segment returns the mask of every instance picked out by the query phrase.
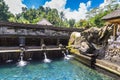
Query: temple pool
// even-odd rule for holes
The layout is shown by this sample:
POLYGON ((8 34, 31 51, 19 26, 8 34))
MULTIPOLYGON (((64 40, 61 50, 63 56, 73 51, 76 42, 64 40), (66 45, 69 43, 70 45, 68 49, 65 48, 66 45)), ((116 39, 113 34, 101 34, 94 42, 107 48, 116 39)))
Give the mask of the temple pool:
POLYGON ((98 72, 87 67, 79 62, 75 60, 66 60, 60 59, 62 60, 57 60, 53 61, 50 63, 37 62, 33 61, 35 62, 30 62, 27 66, 21 67, 17 67, 17 65, 15 64, 9 64, 11 63, 4 65, 0 65, 0 80, 113 80, 113 79, 103 74, 99 73, 98 72))

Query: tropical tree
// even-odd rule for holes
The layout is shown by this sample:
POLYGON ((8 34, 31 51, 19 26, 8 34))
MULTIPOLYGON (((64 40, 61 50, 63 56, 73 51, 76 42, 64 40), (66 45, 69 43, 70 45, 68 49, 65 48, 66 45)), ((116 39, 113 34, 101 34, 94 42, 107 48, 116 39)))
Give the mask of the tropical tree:
POLYGON ((9 8, 8 7, 3 0, 0 0, 0 20, 4 21, 8 21, 8 20, 11 15, 11 14, 8 10, 9 8))
POLYGON ((89 26, 90 28, 89 22, 87 20, 83 19, 82 19, 76 23, 75 22, 75 26, 76 28, 87 27, 89 26))
POLYGON ((27 10, 27 8, 26 7, 22 7, 22 12, 26 12, 27 10))
POLYGON ((70 19, 69 21, 69 25, 70 27, 74 27, 75 21, 75 19, 70 19))

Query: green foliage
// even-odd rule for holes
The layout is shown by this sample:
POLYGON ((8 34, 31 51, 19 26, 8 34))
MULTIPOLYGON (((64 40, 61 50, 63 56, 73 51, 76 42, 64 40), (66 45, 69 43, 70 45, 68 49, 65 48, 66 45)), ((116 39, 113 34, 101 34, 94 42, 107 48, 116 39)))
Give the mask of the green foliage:
POLYGON ((74 27, 75 21, 74 19, 70 19, 69 21, 69 25, 70 27, 74 27))
MULTIPOLYGON (((31 23, 33 23, 33 19, 35 19, 39 16, 36 15, 38 15, 36 10, 35 9, 31 9, 27 10, 27 11, 22 13, 22 14, 19 15, 24 17, 24 20, 25 19, 29 21, 31 23)), ((22 18, 22 19, 23 19, 23 18, 22 18)))
POLYGON ((81 27, 85 27, 89 26, 89 24, 87 20, 82 20, 82 19, 76 23, 75 26, 77 28, 81 27))
POLYGON ((117 9, 120 8, 120 5, 118 4, 116 4, 112 5, 114 4, 110 5, 112 4, 108 5, 104 8, 106 9, 103 9, 95 8, 89 11, 87 16, 88 18, 87 22, 88 21, 89 22, 89 26, 96 27, 103 27, 105 23, 105 22, 106 21, 102 20, 102 17, 117 9))
POLYGON ((9 9, 8 7, 3 0, 0 0, 0 20, 5 21, 15 22, 22 23, 26 23, 35 24, 41 20, 41 19, 45 18, 53 24, 53 25, 61 27, 74 27, 78 28, 85 27, 101 27, 103 26, 105 22, 101 19, 102 17, 116 9, 120 8, 120 5, 119 4, 111 5, 113 6, 109 5, 104 8, 106 8, 106 12, 104 9, 94 8, 91 10, 87 12, 87 19, 83 20, 84 19, 77 21, 79 22, 75 22, 75 20, 73 19, 67 20, 64 16, 64 12, 58 12, 58 10, 56 9, 52 9, 48 7, 44 8, 45 7, 41 6, 37 9, 31 9, 33 8, 28 9, 25 7, 22 8, 22 13, 15 15, 11 14, 8 10, 9 9))
POLYGON ((49 10, 46 15, 47 20, 49 20, 53 25, 58 26, 60 21, 60 18, 57 10, 55 9, 49 9, 49 10))
POLYGON ((24 18, 25 17, 21 17, 16 21, 19 23, 24 23, 29 24, 29 21, 24 18))
POLYGON ((104 24, 105 23, 102 19, 102 17, 106 15, 107 13, 108 12, 103 12, 101 13, 100 13, 89 19, 90 25, 96 27, 102 27, 104 24))
POLYGON ((9 11, 8 13, 8 7, 3 0, 0 0, 0 20, 4 21, 8 21, 9 18, 11 14, 10 13, 9 11))
MULTIPOLYGON (((23 11, 21 14, 17 14, 16 17, 17 21, 12 19, 15 19, 13 18, 9 20, 11 21, 15 21, 21 23, 30 23, 35 24, 41 20, 41 19, 45 18, 53 24, 53 25, 58 26, 66 26, 66 24, 63 20, 63 17, 62 18, 60 14, 59 16, 59 12, 55 9, 51 9, 47 7, 45 8, 41 6, 42 7, 40 7, 37 9, 31 9, 33 8, 29 9, 23 8, 22 7, 23 11)), ((63 14, 61 15, 63 16, 63 14)))
POLYGON ((7 20, 10 22, 17 22, 17 21, 16 17, 12 16, 7 20))

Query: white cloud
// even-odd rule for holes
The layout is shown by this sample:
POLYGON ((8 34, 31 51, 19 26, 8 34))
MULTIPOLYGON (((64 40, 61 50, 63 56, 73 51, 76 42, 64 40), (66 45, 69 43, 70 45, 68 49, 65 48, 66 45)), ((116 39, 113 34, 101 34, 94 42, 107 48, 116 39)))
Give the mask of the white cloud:
POLYGON ((107 5, 111 3, 109 2, 103 1, 105 2, 101 3, 99 7, 102 8, 103 8, 107 5))
POLYGON ((90 7, 91 5, 91 1, 88 1, 87 3, 87 7, 90 7))
POLYGON ((52 0, 48 2, 49 1, 47 1, 44 6, 44 7, 48 7, 57 9, 57 10, 61 11, 65 9, 66 1, 68 0, 52 0))
POLYGON ((22 12, 22 7, 26 7, 26 5, 21 2, 24 0, 4 0, 7 5, 8 5, 9 9, 10 12, 14 14, 17 14, 22 12))
POLYGON ((111 5, 114 4, 120 4, 120 0, 113 0, 113 3, 112 0, 103 0, 105 1, 98 6, 103 9, 104 8, 108 5, 111 4, 111 5))
POLYGON ((76 19, 74 20, 79 21, 81 19, 85 19, 86 17, 87 8, 85 3, 80 3, 79 8, 78 10, 70 11, 70 9, 66 10, 65 11, 65 17, 68 19, 76 19))
POLYGON ((35 9, 35 7, 36 6, 32 5, 32 9, 35 9))
POLYGON ((71 9, 69 8, 66 9, 65 7, 67 0, 52 0, 50 1, 45 3, 44 7, 48 7, 57 9, 59 12, 63 11, 65 16, 65 18, 70 19, 76 19, 74 20, 79 21, 81 19, 85 19, 86 17, 86 13, 88 10, 88 9, 91 5, 91 1, 89 1, 86 3, 81 3, 79 4, 79 8, 76 10, 71 11, 71 9))

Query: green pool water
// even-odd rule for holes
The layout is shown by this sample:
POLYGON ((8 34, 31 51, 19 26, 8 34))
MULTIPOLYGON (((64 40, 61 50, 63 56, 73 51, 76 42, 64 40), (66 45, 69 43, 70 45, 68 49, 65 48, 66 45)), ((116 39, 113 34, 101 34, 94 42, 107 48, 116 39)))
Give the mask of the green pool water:
POLYGON ((44 63, 39 61, 35 62, 35 61, 30 62, 27 66, 21 67, 17 67, 17 65, 15 64, 9 64, 11 63, 4 65, 0 65, 0 80, 113 80, 113 79, 96 71, 89 68, 77 61, 73 59, 72 60, 68 60, 60 59, 62 60, 57 60, 53 61, 50 63, 44 63))

